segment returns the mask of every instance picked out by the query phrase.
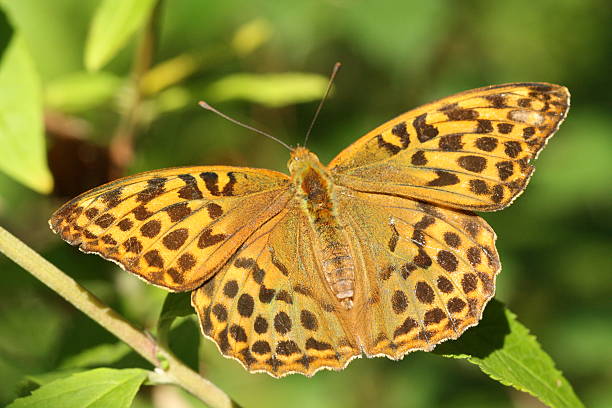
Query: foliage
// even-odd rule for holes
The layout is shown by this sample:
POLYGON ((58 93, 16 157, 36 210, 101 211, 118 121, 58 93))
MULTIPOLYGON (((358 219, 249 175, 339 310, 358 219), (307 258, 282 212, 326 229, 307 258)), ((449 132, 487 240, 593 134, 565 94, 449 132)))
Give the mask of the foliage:
POLYGON ((26 47, 21 38, 15 35, 6 51, 0 69, 0 88, 2 92, 0 96, 0 143, 3 148, 3 159, 0 166, 5 172, 31 188, 42 193, 47 193, 51 191, 52 185, 51 175, 47 167, 45 157, 45 146, 42 119, 42 100, 40 84, 30 56, 26 47))
MULTIPOLYGON (((120 174, 178 165, 219 163, 282 169, 286 158, 277 145, 196 108, 202 98, 233 116, 269 130, 291 144, 300 143, 315 107, 311 103, 323 92, 330 67, 338 60, 345 65, 310 140, 323 162, 366 131, 401 112, 443 95, 488 84, 518 81, 547 81, 567 85, 573 96, 569 118, 536 163, 538 169, 526 194, 504 213, 485 215, 496 231, 503 267, 497 296, 518 315, 524 326, 497 300, 487 307, 484 320, 458 341, 441 344, 434 353, 414 353, 398 363, 379 359, 357 361, 341 373, 322 372, 311 378, 293 376, 280 380, 247 373, 234 362, 223 359, 210 341, 202 340, 199 363, 202 373, 240 403, 249 406, 281 406, 289 400, 296 406, 533 406, 532 398, 479 374, 475 367, 502 383, 533 394, 549 406, 581 406, 566 377, 587 406, 602 407, 612 405, 612 359, 604 350, 612 339, 607 319, 612 311, 609 299, 612 191, 607 180, 612 164, 608 157, 611 101, 609 10, 595 0, 580 2, 474 1, 384 2, 375 6, 365 2, 283 2, 103 0, 96 3, 61 0, 47 4, 31 0, 0 2, 0 222, 128 319, 157 332, 157 336, 192 367, 198 366, 194 342, 199 336, 186 295, 171 295, 146 285, 96 257, 79 255, 45 229, 47 217, 62 201, 120 174), (473 366, 437 357, 441 355, 468 360, 473 366)), ((155 383, 150 366, 96 324, 69 307, 3 256, 0 265, 6 280, 0 289, 0 405, 49 406, 55 397, 64 406, 86 406, 84 401, 97 401, 98 406, 128 406, 147 375, 155 383)), ((153 402, 140 392, 134 404, 151 408, 153 402)))
POLYGON ((435 350, 436 354, 459 359, 466 359, 477 366, 489 376, 505 385, 509 385, 533 395, 552 407, 578 407, 582 405, 569 384, 559 371, 555 369, 553 361, 541 348, 534 336, 530 335, 528 330, 518 322, 515 315, 507 309, 499 302, 494 300, 485 311, 485 315, 479 325, 458 341, 446 343, 435 350))
POLYGON ((127 408, 131 406, 134 397, 140 386, 147 377, 146 371, 141 369, 127 369, 121 370, 105 368, 99 368, 84 372, 73 374, 68 377, 49 382, 33 392, 31 396, 16 400, 6 408, 24 408, 29 407, 33 408, 54 407, 77 408, 101 408, 108 407, 127 408))

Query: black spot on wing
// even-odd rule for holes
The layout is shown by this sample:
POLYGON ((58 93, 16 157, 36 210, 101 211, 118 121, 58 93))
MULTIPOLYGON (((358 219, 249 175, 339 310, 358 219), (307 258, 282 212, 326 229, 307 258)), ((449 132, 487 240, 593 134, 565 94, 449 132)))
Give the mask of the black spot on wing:
POLYGON ((427 124, 426 121, 427 113, 418 116, 413 120, 413 125, 417 133, 417 137, 420 142, 425 142, 437 136, 439 133, 438 129, 434 126, 427 124))
POLYGON ((459 179, 458 176, 452 173, 444 171, 435 171, 437 178, 428 182, 427 185, 430 186, 444 186, 453 185, 459 183, 459 179))

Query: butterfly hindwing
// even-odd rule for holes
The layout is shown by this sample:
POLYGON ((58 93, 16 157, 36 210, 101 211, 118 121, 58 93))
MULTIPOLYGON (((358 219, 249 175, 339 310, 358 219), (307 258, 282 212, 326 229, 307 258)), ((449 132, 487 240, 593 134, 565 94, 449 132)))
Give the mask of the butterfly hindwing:
POLYGON ((510 204, 524 189, 534 169, 530 163, 558 128, 569 108, 569 94, 566 88, 557 85, 542 83, 515 83, 477 89, 457 94, 423 106, 399 116, 367 134, 342 152, 330 163, 329 168, 335 174, 336 182, 360 191, 371 191, 402 195, 457 208, 482 211, 498 210, 510 204))
POLYGON ((192 303, 199 316, 203 334, 215 341, 223 355, 239 360, 250 372, 264 371, 276 377, 295 372, 311 375, 322 368, 339 369, 360 353, 343 310, 326 288, 319 271, 317 255, 313 250, 313 236, 308 222, 297 208, 290 207, 276 216, 257 231, 216 275, 193 293, 192 303))
POLYGON ((494 243, 496 235, 483 219, 470 212, 453 210, 399 197, 347 191, 339 202, 343 221, 352 237, 359 271, 357 278, 359 285, 355 300, 357 332, 367 356, 384 355, 396 359, 413 350, 429 350, 442 341, 456 338, 469 327, 478 323, 485 305, 494 293, 496 275, 501 267, 494 243))
POLYGON ((67 203, 55 212, 50 221, 51 228, 70 244, 79 246, 82 251, 97 253, 154 284, 176 291, 189 290, 198 286, 212 274, 254 230, 281 210, 290 198, 287 191, 289 178, 281 173, 265 170, 217 166, 203 167, 174 168, 143 173, 115 181, 87 192, 67 203))

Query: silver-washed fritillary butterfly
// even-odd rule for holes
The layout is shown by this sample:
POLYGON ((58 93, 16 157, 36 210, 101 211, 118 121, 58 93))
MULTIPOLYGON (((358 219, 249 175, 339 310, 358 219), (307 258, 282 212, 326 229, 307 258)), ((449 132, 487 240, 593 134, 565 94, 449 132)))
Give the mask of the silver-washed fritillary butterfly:
POLYGON ((170 168, 130 176, 88 191, 61 207, 49 221, 54 232, 83 251, 101 255, 151 283, 175 291, 191 291, 203 334, 214 341, 224 355, 238 360, 251 372, 262 371, 277 377, 290 373, 311 375, 322 368, 341 369, 361 354, 399 359, 412 350, 429 350, 444 340, 455 339, 480 320, 485 305, 493 295, 500 264, 495 245, 495 233, 485 221, 471 211, 496 211, 509 205, 524 190, 534 168, 530 163, 558 128, 569 108, 569 93, 565 87, 543 83, 512 83, 467 91, 433 102, 401 115, 370 132, 345 149, 325 167, 307 148, 295 147, 288 163, 290 175, 263 169, 220 166, 170 168))

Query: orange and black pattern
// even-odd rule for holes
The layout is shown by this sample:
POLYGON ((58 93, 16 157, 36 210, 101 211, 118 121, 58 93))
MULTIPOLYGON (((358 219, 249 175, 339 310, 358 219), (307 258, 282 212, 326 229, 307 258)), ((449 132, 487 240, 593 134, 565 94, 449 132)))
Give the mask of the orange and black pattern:
POLYGON ((500 266, 493 229, 472 211, 496 211, 508 206, 525 188, 534 170, 532 162, 564 119, 570 106, 568 89, 547 83, 516 83, 482 88, 460 93, 409 111, 363 136, 325 166, 306 148, 293 149, 289 163, 290 176, 268 170, 218 166, 189 167, 159 170, 124 178, 84 193, 61 207, 49 220, 52 230, 84 252, 96 253, 153 284, 175 291, 192 291, 192 303, 200 319, 203 334, 214 341, 222 354, 240 361, 250 372, 265 372, 276 377, 292 373, 311 375, 323 368, 341 369, 361 354, 399 359, 412 350, 430 350, 442 341, 459 337, 466 329, 477 324, 488 301, 493 297, 500 266))

